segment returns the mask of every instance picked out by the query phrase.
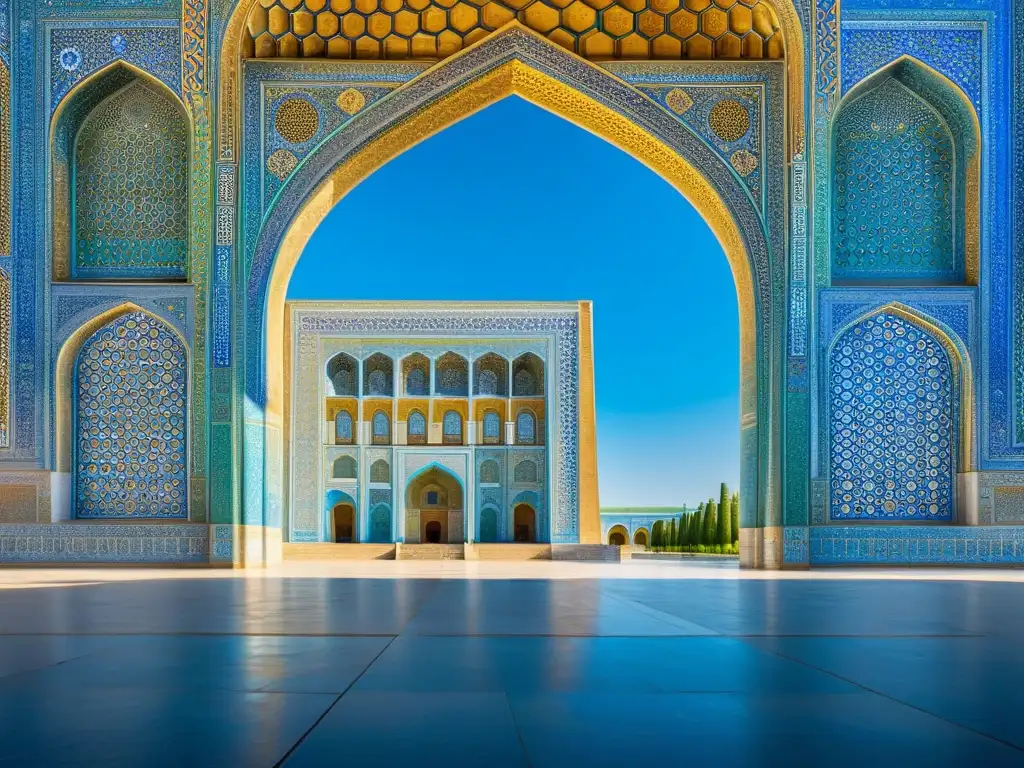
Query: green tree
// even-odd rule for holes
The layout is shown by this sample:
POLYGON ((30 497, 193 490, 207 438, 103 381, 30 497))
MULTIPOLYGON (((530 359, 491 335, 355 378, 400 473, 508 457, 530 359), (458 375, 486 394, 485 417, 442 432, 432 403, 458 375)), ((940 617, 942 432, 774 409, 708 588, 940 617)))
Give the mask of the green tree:
POLYGON ((677 546, 677 531, 676 520, 673 516, 670 523, 667 540, 667 546, 671 548, 677 546))
POLYGON ((732 544, 731 521, 731 501, 729 492, 726 483, 722 483, 720 490, 719 512, 717 524, 717 542, 720 546, 723 552, 732 544))
POLYGON ((687 551, 690 541, 689 532, 690 514, 685 512, 685 505, 684 507, 684 514, 680 517, 679 526, 679 533, 678 546, 680 547, 680 551, 687 551))
POLYGON ((732 543, 738 543, 739 539, 739 494, 737 492, 733 494, 731 502, 731 520, 732 524, 731 529, 732 543))
POLYGON ((663 546, 663 522, 659 520, 655 522, 651 529, 650 538, 651 538, 650 545, 653 550, 663 546))
POLYGON ((716 502, 710 498, 705 508, 705 516, 702 535, 702 542, 712 552, 716 539, 716 502))
POLYGON ((690 537, 691 545, 691 551, 695 551, 698 546, 702 543, 701 541, 703 525, 704 509, 704 504, 700 503, 691 523, 690 537))

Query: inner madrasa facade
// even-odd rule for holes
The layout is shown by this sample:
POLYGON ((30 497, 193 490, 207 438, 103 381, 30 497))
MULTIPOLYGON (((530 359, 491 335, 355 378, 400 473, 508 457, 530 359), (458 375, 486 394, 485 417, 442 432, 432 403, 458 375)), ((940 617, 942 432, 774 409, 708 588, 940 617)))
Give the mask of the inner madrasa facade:
MULTIPOLYGON (((855 564, 1020 564, 1024 554, 1024 4, 1011 0, 234 0, 0 0, 0 563, 182 563, 250 567, 318 553, 456 547, 466 556, 531 551, 530 557, 607 557, 598 511, 591 308, 586 302, 552 305, 287 304, 287 283, 308 239, 335 204, 370 174, 413 145, 506 96, 517 95, 603 138, 659 174, 698 210, 720 242, 735 279, 740 316, 741 565, 760 569, 855 564), (530 371, 536 390, 517 395, 517 370, 530 371)), ((467 151, 465 173, 500 173, 500 153, 467 151)), ((629 259, 655 279, 669 253, 637 254, 629 259)), ((650 219, 641 200, 630 199, 637 230, 675 225, 650 219)), ((577 168, 616 199, 616 179, 596 168, 577 168)), ((393 209, 397 227, 416 192, 403 189, 393 209)), ((637 304, 636 333, 646 331, 642 296, 637 304)), ((458 230, 457 214, 438 226, 458 230)))

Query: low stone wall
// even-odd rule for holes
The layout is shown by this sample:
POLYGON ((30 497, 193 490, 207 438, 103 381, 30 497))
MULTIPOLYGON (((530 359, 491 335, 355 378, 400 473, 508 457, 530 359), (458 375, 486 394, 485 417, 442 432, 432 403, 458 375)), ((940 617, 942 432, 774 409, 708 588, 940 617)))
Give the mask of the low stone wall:
POLYGON ((116 564, 208 564, 210 560, 209 526, 205 524, 179 523, 172 524, 77 522, 56 524, 22 524, 0 525, 0 564, 60 564, 81 563, 116 564))

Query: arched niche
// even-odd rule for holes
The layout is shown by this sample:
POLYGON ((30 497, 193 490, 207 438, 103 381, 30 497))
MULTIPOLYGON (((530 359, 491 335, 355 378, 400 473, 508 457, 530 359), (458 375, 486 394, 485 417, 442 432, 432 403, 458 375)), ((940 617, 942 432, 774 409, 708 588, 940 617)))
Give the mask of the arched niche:
POLYGON ((347 455, 342 455, 335 459, 332 466, 332 479, 356 480, 358 477, 358 465, 356 460, 353 456, 347 455))
POLYGON ((403 394, 407 396, 424 397, 429 396, 431 383, 430 360, 424 355, 420 353, 414 353, 409 355, 402 360, 402 378, 403 394))
POLYGON ((51 122, 50 152, 51 178, 52 275, 54 280, 184 280, 188 277, 190 120, 179 98, 159 80, 125 62, 116 62, 82 80, 58 104, 51 122))
POLYGON ((508 361, 502 356, 492 352, 484 355, 476 359, 473 364, 473 394, 477 396, 487 396, 506 397, 508 393, 508 361))
POLYGON ((957 510, 957 474, 973 470, 973 387, 970 361, 963 343, 952 332, 920 313, 894 302, 872 311, 848 323, 834 338, 826 354, 829 491, 829 521, 847 523, 961 522, 957 510))
POLYGON ((382 353, 375 353, 363 361, 363 396, 378 396, 391 397, 394 393, 394 362, 390 357, 382 353))
POLYGON ((833 116, 831 150, 832 188, 831 244, 832 248, 831 273, 835 283, 977 284, 980 240, 980 129, 975 109, 961 89, 939 73, 911 57, 902 57, 861 81, 845 95, 833 116))
POLYGON ((85 519, 188 519, 188 460, 189 355, 186 342, 170 323, 128 303, 102 314, 80 328, 65 344, 58 358, 58 442, 57 463, 72 474, 73 517, 85 519))
POLYGON ((526 353, 516 358, 512 365, 512 395, 517 397, 528 396, 542 396, 544 392, 544 363, 538 355, 531 353, 526 353))
POLYGON ((386 459, 377 459, 371 464, 370 473, 370 482, 374 483, 389 484, 391 480, 391 475, 390 466, 386 459))
POLYGON ((486 459, 480 464, 479 473, 479 483, 484 484, 495 485, 500 484, 501 480, 500 466, 496 460, 492 459, 486 459))
POLYGON ((358 361, 350 355, 343 353, 338 353, 327 362, 326 369, 326 386, 328 395, 350 397, 357 397, 359 393, 358 381, 358 361))
POLYGON ((467 359, 454 352, 449 351, 439 357, 435 363, 435 373, 434 392, 438 395, 454 397, 465 397, 469 395, 469 367, 467 359))

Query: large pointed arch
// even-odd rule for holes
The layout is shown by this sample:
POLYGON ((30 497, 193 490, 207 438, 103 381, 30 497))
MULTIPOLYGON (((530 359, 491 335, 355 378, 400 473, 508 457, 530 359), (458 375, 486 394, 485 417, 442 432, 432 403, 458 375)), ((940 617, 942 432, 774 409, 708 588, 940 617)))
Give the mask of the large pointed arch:
MULTIPOLYGON (((977 286, 980 274, 981 150, 982 138, 980 122, 977 112, 969 97, 958 84, 926 63, 908 54, 903 54, 860 80, 845 93, 831 116, 829 139, 829 165, 831 174, 835 175, 836 130, 846 109, 890 79, 896 81, 937 112, 952 135, 958 164, 962 160, 962 167, 957 172, 963 190, 956 194, 963 233, 962 257, 963 261, 963 283, 977 286)), ((835 199, 829 207, 831 217, 835 215, 835 199)), ((830 251, 829 262, 831 266, 833 256, 830 251)), ((834 187, 830 196, 834 198, 834 187)))
MULTIPOLYGON (((362 111, 320 144, 300 165, 274 202, 255 242, 242 244, 251 264, 246 289, 245 386, 248 408, 263 412, 267 445, 245 444, 245 477, 263 477, 266 455, 280 455, 276 445, 285 433, 283 341, 285 296, 290 275, 312 233, 337 202, 375 170, 419 142, 507 96, 516 95, 591 132, 634 157, 675 187, 703 216, 721 244, 731 266, 737 290, 740 315, 741 384, 741 442, 743 447, 744 527, 781 526, 781 410, 784 259, 780 244, 769 244, 762 219, 735 172, 716 153, 655 102, 605 70, 567 52, 519 25, 513 24, 444 61, 393 92, 386 101, 362 111)), ((594 426, 591 414, 581 416, 580 446, 594 446, 594 426)), ((761 564, 760 540, 750 539, 749 565, 761 564)), ((580 382, 581 402, 590 402, 593 382, 580 382)), ((262 511, 245 511, 249 519, 263 518, 262 511)), ((597 457, 580 454, 580 467, 597 457)))

